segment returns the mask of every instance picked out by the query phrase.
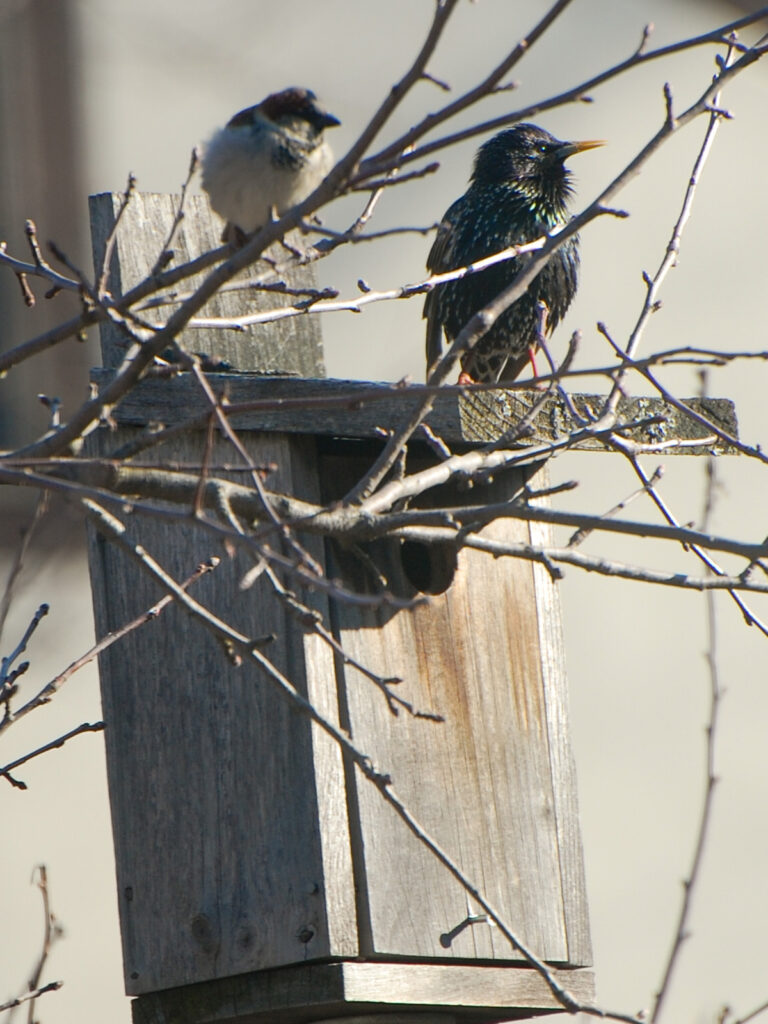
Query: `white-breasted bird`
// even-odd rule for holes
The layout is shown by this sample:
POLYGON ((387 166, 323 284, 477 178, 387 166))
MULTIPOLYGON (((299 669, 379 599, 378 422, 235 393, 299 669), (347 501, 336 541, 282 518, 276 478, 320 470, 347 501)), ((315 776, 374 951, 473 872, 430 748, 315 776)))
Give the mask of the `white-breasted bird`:
POLYGON ((269 95, 258 104, 235 114, 224 127, 217 130, 204 146, 201 159, 202 183, 212 207, 227 223, 222 240, 243 242, 244 236, 265 225, 275 213, 279 216, 305 198, 318 186, 333 166, 333 155, 325 136, 325 129, 340 124, 339 120, 323 108, 311 90, 293 87, 269 95))

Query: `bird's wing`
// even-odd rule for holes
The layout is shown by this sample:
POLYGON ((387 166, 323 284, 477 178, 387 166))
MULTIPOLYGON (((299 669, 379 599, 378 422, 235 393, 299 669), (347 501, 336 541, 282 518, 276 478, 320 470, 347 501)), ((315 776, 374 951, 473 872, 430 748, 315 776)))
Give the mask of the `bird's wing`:
MULTIPOLYGON (((437 294, 435 288, 426 295, 422 317, 427 318, 426 347, 427 376, 432 367, 442 355, 443 328, 437 314, 437 294)), ((447 212, 438 228, 436 236, 427 258, 426 265, 430 273, 440 273, 452 268, 450 263, 451 253, 451 216, 456 205, 455 203, 447 212)))

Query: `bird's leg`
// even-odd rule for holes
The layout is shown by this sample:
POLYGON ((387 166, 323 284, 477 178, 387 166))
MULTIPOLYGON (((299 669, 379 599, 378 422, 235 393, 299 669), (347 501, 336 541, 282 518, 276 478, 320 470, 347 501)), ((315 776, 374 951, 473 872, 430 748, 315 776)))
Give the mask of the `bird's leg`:
POLYGON ((535 359, 536 345, 528 345, 528 354, 534 379, 536 379, 538 376, 535 359))
POLYGON ((471 375, 462 369, 459 375, 457 383, 461 386, 470 385, 477 383, 471 376, 471 375))
POLYGON ((533 386, 538 389, 543 389, 543 386, 537 381, 538 375, 535 360, 535 351, 544 344, 547 331, 549 310, 546 302, 540 299, 537 303, 537 315, 536 340, 528 346, 528 352, 534 380, 538 382, 533 386))

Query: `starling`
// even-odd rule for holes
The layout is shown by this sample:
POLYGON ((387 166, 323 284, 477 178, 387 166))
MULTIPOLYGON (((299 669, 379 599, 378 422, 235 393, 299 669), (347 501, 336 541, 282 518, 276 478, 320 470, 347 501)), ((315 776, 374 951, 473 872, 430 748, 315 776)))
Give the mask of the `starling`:
MULTIPOLYGON (((476 156, 470 187, 445 213, 427 260, 428 271, 436 274, 456 269, 517 244, 523 244, 541 237, 567 218, 567 202, 572 193, 571 175, 563 163, 572 154, 601 145, 600 141, 562 142, 537 125, 523 123, 499 133, 481 146, 476 156)), ((578 236, 572 236, 558 249, 527 288, 462 359, 460 382, 492 382, 515 379, 532 356, 537 344, 538 302, 547 304, 547 330, 551 332, 565 314, 576 292, 579 266, 578 236)), ((531 257, 522 254, 465 277, 435 286, 425 300, 427 373, 441 355, 443 332, 450 343, 473 316, 506 289, 531 257)))

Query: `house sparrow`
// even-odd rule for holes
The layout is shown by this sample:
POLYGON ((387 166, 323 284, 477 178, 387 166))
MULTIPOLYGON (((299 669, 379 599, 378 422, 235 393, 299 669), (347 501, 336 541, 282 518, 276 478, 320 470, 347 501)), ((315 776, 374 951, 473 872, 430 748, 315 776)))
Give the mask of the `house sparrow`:
MULTIPOLYGON (((498 134, 482 145, 476 155, 470 187, 445 213, 426 263, 432 274, 460 268, 511 246, 536 240, 568 217, 567 201, 572 193, 571 176, 563 162, 573 154, 602 145, 601 141, 563 142, 534 124, 519 124, 498 134)), ((572 236, 555 252, 523 294, 495 322, 487 332, 462 359, 459 383, 507 381, 517 377, 537 347, 538 302, 547 304, 547 330, 551 332, 565 314, 577 290, 579 263, 578 236, 572 236)), ((426 297, 424 312, 427 323, 427 374, 441 355, 443 331, 451 342, 472 317, 510 285, 530 257, 520 255, 465 277, 436 286, 426 297)))
POLYGON ((275 213, 279 216, 310 194, 330 171, 333 163, 332 152, 324 136, 324 129, 340 124, 338 119, 324 110, 311 90, 293 87, 268 96, 258 104, 234 115, 224 128, 217 130, 205 144, 201 160, 202 183, 214 211, 227 221, 222 241, 243 243, 244 237, 266 224, 275 213))

